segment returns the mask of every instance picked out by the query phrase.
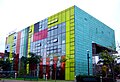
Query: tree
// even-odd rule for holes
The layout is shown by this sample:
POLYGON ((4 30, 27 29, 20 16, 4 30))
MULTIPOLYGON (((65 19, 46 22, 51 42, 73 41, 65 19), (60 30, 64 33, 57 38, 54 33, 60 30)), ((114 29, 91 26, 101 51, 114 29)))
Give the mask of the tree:
POLYGON ((39 75, 39 64, 41 61, 40 60, 41 56, 39 56, 32 52, 29 53, 30 57, 29 59, 28 57, 28 62, 30 66, 30 70, 32 73, 31 74, 35 75, 35 71, 37 68, 37 78, 39 75))
MULTIPOLYGON (((101 63, 102 62, 104 67, 105 66, 106 66, 110 68, 112 74, 113 80, 115 79, 114 74, 114 66, 116 62, 115 63, 115 59, 118 59, 119 57, 120 56, 110 54, 106 49, 105 51, 103 51, 100 55, 101 60, 97 63, 101 63)), ((107 73, 106 70, 105 73, 107 73)))
POLYGON ((25 75, 26 73, 26 66, 28 62, 28 61, 27 57, 22 56, 21 59, 21 64, 23 68, 20 70, 21 75, 25 75))

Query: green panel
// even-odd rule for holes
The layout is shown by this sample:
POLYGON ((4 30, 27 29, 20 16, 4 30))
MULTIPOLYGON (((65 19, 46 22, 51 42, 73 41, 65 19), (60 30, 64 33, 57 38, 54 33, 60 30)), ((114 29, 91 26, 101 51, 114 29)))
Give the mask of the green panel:
MULTIPOLYGON (((31 25, 29 28, 28 41, 28 48, 27 57, 29 58, 30 57, 29 52, 30 54, 30 46, 31 44, 34 31, 34 25, 31 25)), ((28 75, 29 71, 29 64, 27 64, 27 69, 26 67, 27 73, 28 75)))
POLYGON ((73 15, 74 17, 74 6, 70 8, 70 15, 73 15))
POLYGON ((48 23, 48 28, 49 28, 56 25, 60 23, 59 20, 58 15, 60 14, 55 14, 57 15, 53 15, 47 19, 49 20, 48 23))
POLYGON ((70 72, 70 79, 68 80, 74 80, 75 73, 74 72, 70 72))
POLYGON ((66 57, 68 55, 69 57, 70 51, 70 44, 68 42, 66 45, 66 57))
POLYGON ((60 24, 62 21, 62 16, 61 11, 58 15, 58 21, 59 19, 58 23, 60 24))
POLYGON ((62 22, 65 22, 65 11, 62 11, 62 22))
POLYGON ((70 59, 70 62, 74 62, 74 59, 70 59))
POLYGON ((74 51, 70 51, 70 54, 74 54, 74 51))
POLYGON ((74 26, 72 26, 71 25, 70 30, 74 30, 74 26))
POLYGON ((68 10, 67 8, 66 12, 65 16, 66 14, 66 20, 67 22, 70 18, 69 8, 68 10))
POLYGON ((69 43, 70 41, 70 32, 66 32, 66 43, 69 43))
POLYGON ((10 59, 14 56, 12 56, 12 52, 13 48, 12 47, 14 41, 13 37, 14 39, 14 34, 13 34, 9 36, 8 37, 7 41, 8 40, 7 42, 10 46, 10 52, 9 57, 10 59))
POLYGON ((69 73, 70 69, 71 68, 66 68, 65 71, 65 80, 70 80, 70 76, 69 78, 70 72, 69 73))
POLYGON ((67 21, 66 24, 66 32, 70 31, 70 21, 67 21))
MULTIPOLYGON (((74 66, 74 63, 70 63, 70 67, 75 67, 74 66)), ((72 68, 72 69, 73 69, 74 68, 72 68)))
POLYGON ((66 68, 70 67, 70 63, 68 62, 70 62, 68 58, 67 59, 65 67, 68 67, 66 68))
POLYGON ((72 7, 66 10, 65 11, 66 25, 66 59, 69 59, 66 61, 65 72, 65 80, 74 80, 74 76, 75 74, 74 75, 75 69, 74 67, 75 65, 74 61, 75 63, 74 56, 75 58, 74 53, 74 47, 75 49, 74 44, 74 7, 72 7))
POLYGON ((70 55, 71 53, 70 58, 74 58, 74 52, 72 55, 70 50, 70 55))

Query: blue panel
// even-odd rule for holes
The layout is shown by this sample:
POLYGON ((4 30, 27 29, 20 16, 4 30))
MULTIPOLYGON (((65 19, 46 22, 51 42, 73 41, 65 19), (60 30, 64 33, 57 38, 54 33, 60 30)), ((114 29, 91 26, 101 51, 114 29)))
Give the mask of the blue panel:
POLYGON ((34 33, 39 32, 39 22, 38 22, 34 24, 34 33))
POLYGON ((83 75, 87 75, 88 74, 88 70, 87 55, 87 50, 91 51, 89 52, 90 58, 90 67, 89 69, 90 71, 91 76, 93 72, 92 71, 92 67, 93 69, 92 64, 92 42, 94 42, 105 47, 109 47, 108 48, 111 46, 113 50, 115 47, 115 40, 114 31, 110 28, 104 24, 93 17, 82 10, 75 6, 75 63, 76 61, 75 70, 76 68, 75 72, 77 76, 79 74, 83 75))

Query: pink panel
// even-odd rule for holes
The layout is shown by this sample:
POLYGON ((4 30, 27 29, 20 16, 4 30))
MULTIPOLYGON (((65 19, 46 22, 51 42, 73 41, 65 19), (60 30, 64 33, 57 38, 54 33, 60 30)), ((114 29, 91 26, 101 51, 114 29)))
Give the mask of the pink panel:
POLYGON ((40 32, 34 33, 33 40, 33 42, 47 38, 47 29, 41 31, 40 32))
POLYGON ((19 54, 20 48, 20 42, 21 32, 18 32, 17 41, 16 49, 16 53, 19 54))

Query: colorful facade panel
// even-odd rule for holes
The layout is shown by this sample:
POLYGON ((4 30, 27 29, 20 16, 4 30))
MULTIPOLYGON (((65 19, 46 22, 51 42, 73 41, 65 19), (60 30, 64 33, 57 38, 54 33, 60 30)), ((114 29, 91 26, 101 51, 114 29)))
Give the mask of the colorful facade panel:
POLYGON ((33 42, 47 38, 47 29, 43 30, 42 30, 38 32, 34 33, 33 38, 33 42))
MULTIPOLYGON (((10 52, 9 58, 12 58, 12 52, 19 54, 19 58, 22 58, 20 57, 24 56, 29 58, 30 57, 29 53, 32 52, 42 57, 41 59, 40 66, 40 72, 39 74, 42 79, 46 73, 47 74, 49 79, 50 78, 55 79, 55 71, 57 75, 57 77, 60 77, 60 79, 70 80, 74 80, 74 76, 79 75, 77 74, 86 75, 87 73, 87 63, 86 50, 89 49, 90 51, 90 58, 92 58, 92 41, 93 41, 106 47, 108 47, 112 43, 114 46, 114 39, 110 37, 108 37, 109 35, 105 35, 106 36, 102 37, 103 35, 99 33, 102 33, 104 30, 105 32, 110 31, 110 36, 114 36, 114 31, 110 29, 106 26, 94 18, 83 11, 79 9, 75 6, 73 6, 69 8, 51 16, 32 25, 15 34, 8 36, 6 42, 6 49, 9 53, 10 52), (104 39, 108 39, 110 41, 108 42, 109 43, 101 41, 104 39), (97 30, 101 31, 103 31, 96 34, 96 29, 93 28, 97 28, 97 30), (105 29, 102 29, 98 27, 101 26, 105 26, 105 29), (59 61, 63 60, 65 59, 67 61, 61 62, 59 61), (100 39, 95 39, 98 38, 100 39)), ((90 73, 92 76, 92 59, 90 59, 90 73)), ((27 64, 26 70, 28 74, 30 69, 31 69, 29 64, 27 64)))

